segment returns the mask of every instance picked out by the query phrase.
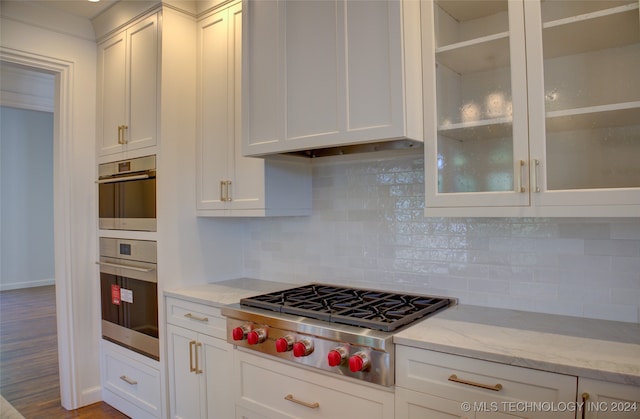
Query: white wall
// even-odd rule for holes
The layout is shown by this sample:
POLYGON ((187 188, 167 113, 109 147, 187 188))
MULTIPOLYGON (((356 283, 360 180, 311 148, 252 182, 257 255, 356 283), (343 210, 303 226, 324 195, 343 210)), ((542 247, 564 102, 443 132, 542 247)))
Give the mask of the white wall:
MULTIPOLYGON (((0 290, 23 288, 54 284, 53 193, 53 113, 5 107, 3 105, 0 109, 0 141, 1 171, 0 176, 1 210, 0 229, 1 235, 0 258, 0 290)), ((50 89, 53 91, 53 79, 50 89)))
POLYGON ((370 286, 377 288, 446 295, 458 298, 461 303, 640 323, 640 218, 630 219, 427 218, 423 217, 424 191, 424 159, 419 149, 413 154, 376 161, 364 161, 370 155, 333 157, 314 160, 313 213, 311 217, 253 220, 248 223, 248 240, 245 246, 245 267, 247 276, 298 283, 311 281, 370 286))

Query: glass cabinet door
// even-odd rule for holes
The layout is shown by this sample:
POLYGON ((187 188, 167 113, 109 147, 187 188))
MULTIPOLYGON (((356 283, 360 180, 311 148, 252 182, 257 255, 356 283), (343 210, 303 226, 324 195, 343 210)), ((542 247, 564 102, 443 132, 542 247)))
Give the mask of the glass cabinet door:
POLYGON ((532 203, 536 205, 617 205, 640 204, 640 20, 638 0, 600 0, 586 1, 547 0, 539 2, 525 1, 525 10, 529 79, 532 203))
POLYGON ((529 205, 528 174, 528 150, 526 69, 523 4, 521 0, 437 0, 424 3, 422 12, 425 125, 426 207, 494 206, 529 205))

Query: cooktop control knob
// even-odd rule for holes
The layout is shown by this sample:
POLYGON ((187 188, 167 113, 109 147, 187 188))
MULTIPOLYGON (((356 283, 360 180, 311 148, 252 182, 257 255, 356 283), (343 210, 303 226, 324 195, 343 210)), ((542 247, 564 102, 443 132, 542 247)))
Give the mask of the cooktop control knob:
POLYGON ((285 335, 284 337, 278 338, 275 342, 276 351, 280 353, 285 352, 292 350, 295 339, 289 335, 285 335))
POLYGON ((248 325, 242 325, 244 326, 237 327, 232 330, 232 337, 234 341, 238 341, 243 340, 247 337, 247 334, 251 331, 251 327, 248 325))
POLYGON ((264 328, 257 328, 247 334, 247 341, 249 345, 255 345, 261 343, 262 343, 266 340, 267 336, 267 330, 264 328))
POLYGON ((295 357, 302 357, 310 355, 313 351, 313 344, 310 340, 304 339, 293 344, 293 353, 295 357))
POLYGON ((347 358, 348 352, 345 348, 341 347, 337 347, 329 352, 327 357, 329 366, 334 367, 339 365, 343 363, 343 361, 347 358))
POLYGON ((369 357, 366 352, 360 351, 357 352, 349 358, 349 367, 351 372, 357 372, 364 371, 368 370, 370 366, 370 362, 369 357))

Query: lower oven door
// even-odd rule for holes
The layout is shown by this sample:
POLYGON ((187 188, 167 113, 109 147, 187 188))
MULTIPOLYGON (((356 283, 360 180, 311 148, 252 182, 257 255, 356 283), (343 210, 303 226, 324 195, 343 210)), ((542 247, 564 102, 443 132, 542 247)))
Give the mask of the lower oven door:
POLYGON ((159 361, 158 314, 157 283, 155 279, 155 265, 148 267, 123 268, 117 264, 101 258, 101 271, 100 275, 101 291, 102 333, 104 338, 155 359, 159 361), (146 279, 132 277, 134 276, 142 277, 146 279))

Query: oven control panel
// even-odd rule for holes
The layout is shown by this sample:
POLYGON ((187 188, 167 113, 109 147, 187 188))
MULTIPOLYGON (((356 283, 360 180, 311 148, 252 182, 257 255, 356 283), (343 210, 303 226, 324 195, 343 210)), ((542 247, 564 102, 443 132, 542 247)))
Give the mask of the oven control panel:
POLYGON ((394 374, 392 356, 389 352, 373 349, 366 346, 332 340, 327 338, 279 328, 243 320, 227 318, 227 341, 239 347, 277 357, 287 361, 362 380, 386 386, 394 385, 394 374))

